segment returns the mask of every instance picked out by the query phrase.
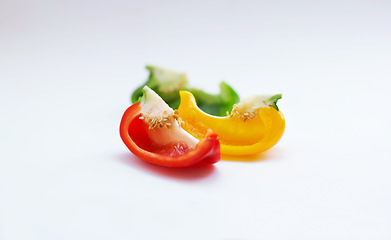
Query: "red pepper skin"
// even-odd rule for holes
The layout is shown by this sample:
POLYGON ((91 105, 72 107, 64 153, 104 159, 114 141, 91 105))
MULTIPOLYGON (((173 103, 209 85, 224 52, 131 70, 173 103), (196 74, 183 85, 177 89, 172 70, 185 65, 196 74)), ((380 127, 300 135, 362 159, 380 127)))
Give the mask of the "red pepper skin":
POLYGON ((126 110, 122 118, 120 125, 120 136, 125 144, 132 153, 143 160, 156 165, 178 168, 191 166, 200 163, 214 164, 220 160, 220 144, 216 133, 212 132, 211 130, 206 134, 205 138, 199 141, 195 148, 186 150, 181 153, 171 156, 154 152, 149 149, 146 149, 148 144, 147 134, 143 134, 143 131, 154 131, 149 129, 145 122, 139 119, 140 113, 140 103, 135 103, 126 110), (140 144, 140 142, 145 142, 145 144, 140 144), (137 145, 135 141, 139 143, 137 145))

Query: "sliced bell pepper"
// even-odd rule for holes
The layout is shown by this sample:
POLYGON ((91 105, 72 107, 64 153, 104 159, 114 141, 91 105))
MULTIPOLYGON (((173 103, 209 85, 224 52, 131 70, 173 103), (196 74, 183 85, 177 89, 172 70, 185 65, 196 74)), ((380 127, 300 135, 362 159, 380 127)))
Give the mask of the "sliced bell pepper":
POLYGON ((120 124, 120 135, 123 141, 132 153, 143 160, 157 165, 169 167, 185 167, 201 163, 213 164, 220 160, 220 146, 217 134, 211 131, 207 131, 204 137, 199 140, 188 133, 180 127, 181 121, 176 112, 172 109, 153 91, 147 87, 143 87, 144 94, 139 102, 132 105, 125 111, 120 124))
POLYGON ((146 67, 150 74, 146 83, 135 90, 132 94, 131 98, 133 103, 138 102, 143 93, 142 90, 145 85, 149 87, 154 91, 172 108, 177 109, 180 103, 179 91, 182 90, 190 91, 195 97, 198 103, 198 106, 204 111, 210 114, 224 116, 226 112, 232 109, 233 104, 239 102, 239 96, 227 83, 223 82, 220 83, 220 93, 216 94, 211 94, 199 89, 193 87, 189 87, 187 76, 185 73, 173 71, 171 70, 149 65, 146 67))
POLYGON ((196 101, 193 95, 189 92, 185 91, 180 91, 181 103, 178 109, 179 115, 185 124, 181 127, 200 140, 206 135, 208 129, 212 129, 219 136, 221 147, 221 153, 227 155, 250 155, 259 153, 267 150, 274 146, 279 141, 283 134, 285 127, 285 120, 283 115, 278 109, 276 104, 277 100, 281 98, 281 94, 270 96, 256 96, 249 98, 242 99, 241 103, 235 104, 231 113, 224 117, 213 116, 205 113, 197 107, 196 101))

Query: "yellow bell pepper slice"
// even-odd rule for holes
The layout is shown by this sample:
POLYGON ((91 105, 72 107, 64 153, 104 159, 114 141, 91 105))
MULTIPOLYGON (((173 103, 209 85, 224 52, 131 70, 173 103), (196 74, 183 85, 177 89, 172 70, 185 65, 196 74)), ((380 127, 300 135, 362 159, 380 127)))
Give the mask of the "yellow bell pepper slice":
POLYGON ((182 128, 198 139, 204 139, 208 129, 212 129, 219 136, 221 147, 221 153, 224 155, 231 155, 240 156, 251 155, 263 152, 271 148, 279 141, 283 134, 285 127, 285 120, 283 114, 277 109, 276 102, 282 95, 266 96, 255 96, 251 98, 244 99, 239 103, 234 105, 232 113, 225 117, 220 117, 209 115, 198 108, 196 101, 192 93, 185 91, 180 91, 180 96, 181 102, 178 109, 180 118, 182 119, 182 128))

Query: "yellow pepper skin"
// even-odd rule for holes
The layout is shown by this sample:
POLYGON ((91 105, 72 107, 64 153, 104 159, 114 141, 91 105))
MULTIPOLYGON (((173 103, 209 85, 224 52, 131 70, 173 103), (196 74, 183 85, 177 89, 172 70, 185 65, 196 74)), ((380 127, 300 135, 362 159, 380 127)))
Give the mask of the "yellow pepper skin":
POLYGON ((206 134, 208 129, 212 129, 219 136, 221 147, 221 154, 226 155, 241 156, 258 154, 271 148, 279 141, 283 134, 285 127, 285 120, 283 114, 274 107, 266 105, 258 108, 251 112, 239 112, 234 109, 229 116, 223 117, 212 116, 199 109, 196 103, 194 96, 189 92, 181 90, 180 94, 181 102, 178 109, 180 118, 182 119, 182 128, 198 139, 203 139, 206 134))

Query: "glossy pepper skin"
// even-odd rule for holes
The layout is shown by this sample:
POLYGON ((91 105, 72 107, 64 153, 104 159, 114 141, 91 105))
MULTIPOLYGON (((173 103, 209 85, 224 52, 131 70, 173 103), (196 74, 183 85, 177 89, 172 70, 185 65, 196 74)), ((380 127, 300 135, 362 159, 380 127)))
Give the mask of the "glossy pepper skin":
MULTIPOLYGON (((205 113, 197 107, 196 100, 190 92, 180 91, 181 103, 178 109, 179 115, 184 123, 183 128, 198 139, 202 138, 207 134, 207 129, 211 129, 218 134, 221 146, 221 153, 225 155, 231 155, 240 156, 251 155, 263 152, 271 148, 279 141, 283 134, 285 127, 285 120, 283 114, 277 109, 276 102, 282 95, 275 95, 268 98, 264 101, 260 103, 252 103, 252 98, 246 102, 241 102, 234 108, 229 116, 223 117, 213 116, 205 113)), ((260 101, 260 97, 253 100, 260 101)))
MULTIPOLYGON (((209 131, 205 134, 205 137, 200 140, 195 139, 176 124, 176 119, 170 118, 170 114, 166 119, 169 120, 161 122, 166 126, 158 126, 157 124, 147 117, 157 113, 154 109, 158 109, 158 114, 160 114, 159 105, 161 102, 156 106, 143 104, 143 100, 139 103, 135 103, 126 110, 122 118, 120 125, 120 135, 124 143, 132 153, 143 160, 153 164, 168 167, 188 167, 199 163, 214 164, 220 160, 220 145, 216 133, 209 131), (145 121, 148 118, 150 122, 145 121)), ((163 112, 165 113, 170 111, 168 106, 163 106, 167 108, 163 112)))
POLYGON ((191 92, 197 100, 198 106, 204 111, 210 114, 221 116, 224 116, 227 111, 231 110, 233 105, 239 101, 239 97, 238 95, 231 86, 224 82, 220 82, 220 93, 214 94, 209 93, 197 88, 189 86, 187 75, 183 72, 179 72, 151 65, 147 65, 146 67, 150 74, 148 80, 133 92, 131 99, 133 103, 136 103, 143 94, 143 87, 147 86, 157 93, 171 108, 177 109, 180 103, 179 91, 184 90, 191 92))

